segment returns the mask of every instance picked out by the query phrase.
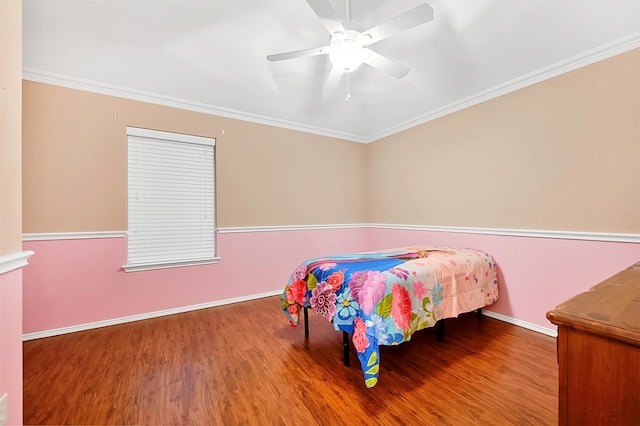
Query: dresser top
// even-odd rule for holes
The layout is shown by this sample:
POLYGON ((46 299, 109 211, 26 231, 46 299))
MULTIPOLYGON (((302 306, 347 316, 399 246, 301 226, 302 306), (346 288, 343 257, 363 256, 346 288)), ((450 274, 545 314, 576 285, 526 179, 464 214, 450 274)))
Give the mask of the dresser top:
POLYGON ((566 301, 547 313, 547 318, 556 325, 562 325, 586 331, 640 346, 640 262, 635 264, 593 287, 588 291, 577 295, 566 301))

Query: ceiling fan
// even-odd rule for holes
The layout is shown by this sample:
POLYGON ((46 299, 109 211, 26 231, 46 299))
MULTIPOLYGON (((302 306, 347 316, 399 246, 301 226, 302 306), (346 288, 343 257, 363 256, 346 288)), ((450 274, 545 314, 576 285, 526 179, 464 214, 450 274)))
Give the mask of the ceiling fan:
POLYGON ((358 22, 351 21, 349 0, 346 0, 346 18, 344 22, 339 19, 329 0, 306 0, 330 35, 329 45, 320 47, 283 53, 268 55, 266 60, 277 61, 328 54, 332 65, 332 70, 328 80, 340 79, 343 74, 349 74, 359 68, 363 62, 399 79, 403 77, 409 72, 409 68, 375 52, 367 47, 372 44, 433 20, 433 10, 427 3, 423 3, 372 28, 364 31, 358 22))

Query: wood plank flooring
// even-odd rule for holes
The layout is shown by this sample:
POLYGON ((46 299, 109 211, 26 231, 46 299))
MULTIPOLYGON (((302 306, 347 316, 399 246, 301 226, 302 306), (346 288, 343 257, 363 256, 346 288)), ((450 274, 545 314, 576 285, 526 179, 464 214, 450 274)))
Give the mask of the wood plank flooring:
POLYGON ((381 368, 379 382, 374 388, 366 389, 355 349, 351 349, 351 368, 342 366, 342 336, 323 317, 309 313, 310 336, 305 340, 303 327, 290 327, 280 308, 279 296, 31 341, 24 343, 24 424, 129 425, 465 425, 553 425, 557 423, 557 372, 555 339, 506 323, 471 313, 446 322, 445 342, 437 342, 435 328, 414 334, 412 341, 396 346, 381 348, 381 368))

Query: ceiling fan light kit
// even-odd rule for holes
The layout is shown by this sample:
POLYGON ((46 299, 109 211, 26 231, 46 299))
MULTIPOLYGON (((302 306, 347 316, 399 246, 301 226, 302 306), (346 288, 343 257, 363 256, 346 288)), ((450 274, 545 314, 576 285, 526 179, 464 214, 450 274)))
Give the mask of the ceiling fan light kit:
POLYGON ((349 0, 347 0, 347 18, 344 22, 339 19, 329 0, 307 0, 308 4, 314 11, 330 35, 330 44, 326 46, 266 56, 268 61, 278 61, 296 58, 328 54, 332 66, 348 76, 352 72, 358 69, 363 62, 396 78, 402 78, 409 72, 408 68, 389 59, 366 47, 379 41, 433 20, 433 10, 427 3, 423 3, 366 31, 359 31, 352 29, 356 24, 350 21, 350 9, 349 0))
POLYGON ((334 33, 331 39, 329 57, 331 64, 344 72, 353 72, 364 62, 370 57, 370 50, 364 47, 372 40, 371 36, 367 34, 363 34, 352 30, 345 33, 340 32, 334 33))

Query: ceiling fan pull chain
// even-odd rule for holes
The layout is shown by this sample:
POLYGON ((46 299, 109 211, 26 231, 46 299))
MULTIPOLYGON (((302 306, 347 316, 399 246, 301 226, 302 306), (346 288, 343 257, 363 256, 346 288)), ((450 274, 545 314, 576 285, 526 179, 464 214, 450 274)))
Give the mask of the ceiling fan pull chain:
POLYGON ((350 80, 351 73, 347 71, 346 76, 346 95, 345 102, 349 102, 350 96, 351 98, 350 82, 351 78, 350 80))

